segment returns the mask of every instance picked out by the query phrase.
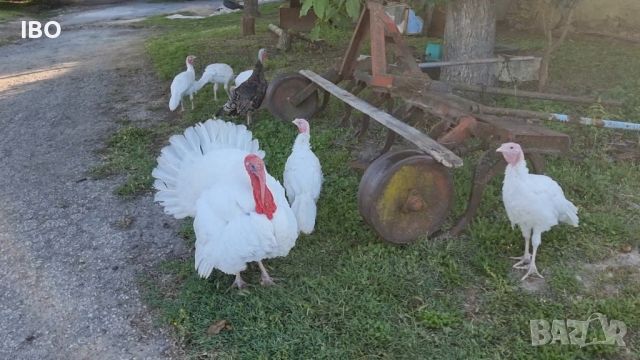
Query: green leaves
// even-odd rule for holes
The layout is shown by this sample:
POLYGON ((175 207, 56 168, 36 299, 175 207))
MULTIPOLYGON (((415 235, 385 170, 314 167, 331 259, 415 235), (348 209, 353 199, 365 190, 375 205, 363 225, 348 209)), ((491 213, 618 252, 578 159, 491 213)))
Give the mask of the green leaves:
POLYGON ((361 4, 359 0, 346 0, 346 9, 348 16, 352 18, 353 20, 357 19, 360 13, 361 4))
POLYGON ((352 21, 357 20, 361 10, 362 0, 303 0, 303 5, 301 9, 301 15, 307 15, 312 8, 316 15, 323 23, 334 22, 340 22, 346 18, 352 21))

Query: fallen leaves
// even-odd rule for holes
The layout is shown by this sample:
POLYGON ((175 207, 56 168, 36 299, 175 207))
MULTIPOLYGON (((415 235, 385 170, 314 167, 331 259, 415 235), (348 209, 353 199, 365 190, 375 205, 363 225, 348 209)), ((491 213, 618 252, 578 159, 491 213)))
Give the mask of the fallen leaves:
POLYGON ((218 320, 211 324, 207 330, 207 335, 212 336, 217 335, 224 330, 224 331, 228 331, 232 329, 231 324, 226 320, 218 320))

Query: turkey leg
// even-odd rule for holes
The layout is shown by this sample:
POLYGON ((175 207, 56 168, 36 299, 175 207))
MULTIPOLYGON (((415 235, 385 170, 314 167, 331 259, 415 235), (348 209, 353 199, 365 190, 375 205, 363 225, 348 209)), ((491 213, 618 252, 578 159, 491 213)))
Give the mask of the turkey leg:
POLYGON ((242 289, 246 287, 247 285, 245 281, 242 278, 240 273, 237 273, 234 281, 231 286, 231 287, 235 287, 239 289, 242 289))
POLYGON ((531 261, 528 268, 527 273, 522 277, 522 281, 529 277, 531 275, 536 275, 541 278, 545 278, 538 272, 535 262, 536 255, 537 253, 537 249, 541 242, 541 233, 538 231, 534 231, 532 241, 533 252, 531 257, 531 261))
POLYGON ((261 271, 261 280, 260 282, 262 286, 268 286, 275 285, 275 283, 273 279, 268 273, 265 267, 260 260, 259 262, 258 260, 258 265, 261 271))
POLYGON ((524 255, 520 257, 510 257, 514 260, 520 260, 512 266, 513 268, 520 269, 528 269, 528 265, 530 264, 531 260, 531 256, 529 252, 529 243, 531 235, 531 229, 522 229, 522 233, 525 241, 525 248, 524 255))

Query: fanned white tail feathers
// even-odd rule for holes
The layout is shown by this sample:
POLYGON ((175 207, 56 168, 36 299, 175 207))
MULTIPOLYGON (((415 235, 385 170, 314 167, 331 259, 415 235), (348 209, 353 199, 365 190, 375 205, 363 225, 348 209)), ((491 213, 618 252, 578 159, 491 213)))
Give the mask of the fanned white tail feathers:
POLYGON ((317 210, 316 205, 314 199, 311 195, 307 193, 303 193, 296 196, 291 206, 292 209, 297 221, 299 230, 306 234, 310 234, 314 231, 317 210))
POLYGON ((258 141, 252 138, 252 133, 243 125, 238 125, 217 119, 210 119, 203 123, 199 123, 186 129, 182 135, 172 135, 169 140, 170 144, 162 149, 158 161, 157 167, 153 170, 152 174, 155 179, 154 188, 158 190, 155 196, 155 201, 160 202, 166 213, 179 219, 188 216, 195 216, 196 203, 201 194, 208 186, 206 176, 198 178, 197 174, 192 173, 199 171, 206 172, 206 164, 197 164, 207 154, 215 150, 232 149, 240 150, 255 154, 262 158, 264 157, 264 152, 260 150, 258 141))

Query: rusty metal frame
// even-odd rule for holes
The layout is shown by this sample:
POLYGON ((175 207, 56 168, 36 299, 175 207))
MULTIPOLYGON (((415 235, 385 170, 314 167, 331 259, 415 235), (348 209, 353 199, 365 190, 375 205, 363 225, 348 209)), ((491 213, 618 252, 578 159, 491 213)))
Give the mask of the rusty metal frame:
MULTIPOLYGON (((505 115, 538 115, 527 111, 490 108, 451 93, 451 87, 441 82, 433 81, 421 71, 410 50, 391 18, 385 13, 383 3, 379 0, 367 0, 340 65, 321 76, 325 79, 336 84, 344 80, 350 80, 347 91, 352 91, 355 96, 368 86, 374 91, 374 105, 379 106, 394 98, 401 98, 405 103, 391 112, 403 119, 407 117, 416 119, 416 112, 442 119, 432 131, 439 144, 454 150, 473 136, 483 140, 485 152, 476 165, 466 212, 458 220, 449 233, 458 234, 470 223, 478 208, 485 188, 491 179, 504 169, 504 161, 496 156, 494 148, 499 142, 518 141, 522 144, 528 159, 533 163, 534 171, 541 172, 545 164, 541 154, 555 154, 567 151, 570 143, 569 137, 541 126, 505 118, 505 115), (371 47, 371 56, 363 60, 357 58, 368 34, 371 47), (393 65, 387 62, 388 49, 395 55, 393 65)), ((288 100, 295 106, 320 87, 313 82, 288 100)), ((382 153, 389 151, 398 136, 389 129, 382 153)), ((366 115, 361 120, 357 138, 362 139, 367 130, 369 121, 366 115)), ((348 104, 340 125, 346 125, 351 114, 351 108, 348 104)), ((329 97, 325 91, 325 101, 329 97)))

